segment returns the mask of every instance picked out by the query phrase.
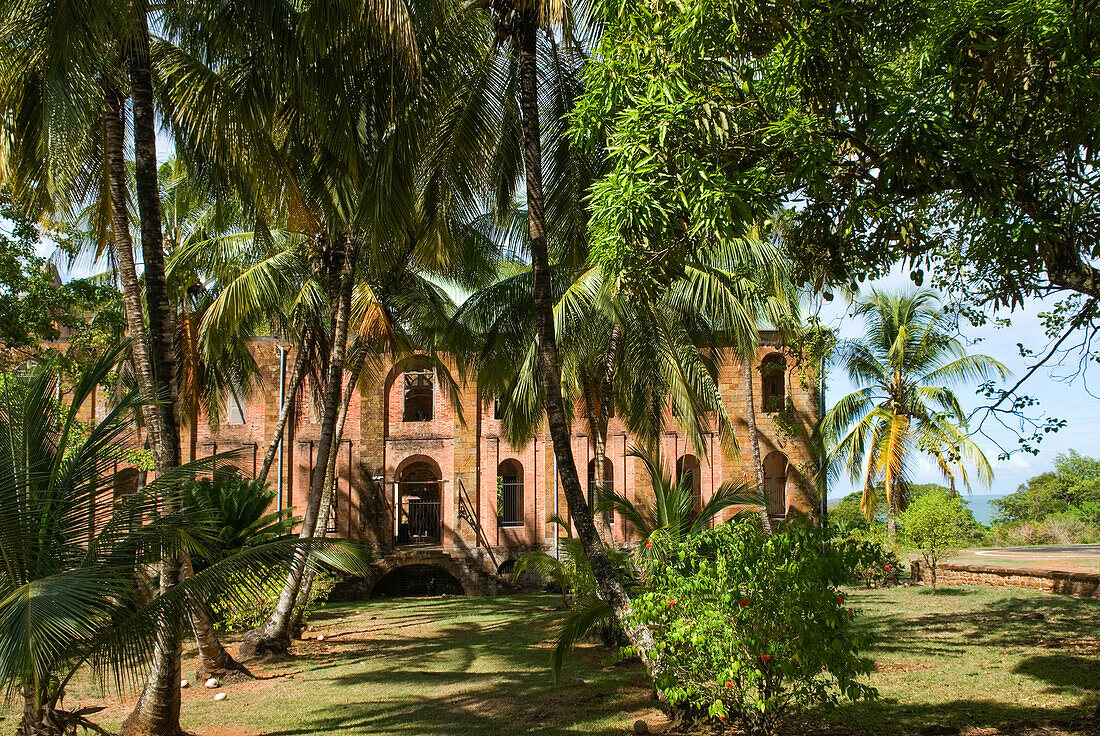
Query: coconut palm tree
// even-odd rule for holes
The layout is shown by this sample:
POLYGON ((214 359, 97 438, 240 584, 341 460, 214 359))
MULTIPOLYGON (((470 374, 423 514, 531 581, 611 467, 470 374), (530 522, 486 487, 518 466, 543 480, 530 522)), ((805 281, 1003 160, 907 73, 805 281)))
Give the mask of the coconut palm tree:
POLYGON ((895 515, 904 503, 908 469, 919 453, 929 456, 954 490, 958 483, 970 488, 969 466, 973 467, 981 484, 989 485, 993 472, 983 452, 967 434, 967 415, 951 386, 979 379, 1008 376, 1007 368, 992 358, 979 354, 968 354, 943 315, 937 296, 931 290, 921 289, 909 293, 889 294, 876 290, 856 305, 854 314, 866 322, 864 337, 840 342, 838 360, 854 384, 862 387, 837 402, 820 421, 816 437, 826 448, 828 472, 833 478, 843 473, 864 486, 860 509, 870 518, 878 502, 877 487, 882 485, 886 503, 889 534, 892 539, 895 533, 895 515))
MULTIPOLYGON (((163 65, 168 117, 183 144, 179 149, 196 168, 221 186, 233 186, 258 219, 279 220, 304 243, 302 256, 319 287, 313 293, 330 346, 322 386, 321 434, 315 458, 316 467, 300 531, 306 539, 316 533, 342 400, 356 285, 371 275, 363 271, 408 252, 412 264, 442 271, 456 267, 467 255, 451 227, 462 207, 453 194, 464 180, 447 143, 437 130, 438 115, 457 81, 452 61, 468 51, 468 17, 457 4, 436 0, 391 4, 348 3, 343 13, 324 3, 265 5, 245 14, 247 4, 189 4, 191 12, 175 19, 171 7, 165 12, 165 34, 177 44, 156 46, 163 65), (202 14, 202 36, 193 33, 196 13, 202 14), (431 54, 423 50, 430 38, 431 54)), ((291 615, 306 563, 297 557, 275 611, 266 625, 245 641, 255 652, 286 649, 291 615)), ((263 285, 266 290, 279 292, 280 279, 263 285)))

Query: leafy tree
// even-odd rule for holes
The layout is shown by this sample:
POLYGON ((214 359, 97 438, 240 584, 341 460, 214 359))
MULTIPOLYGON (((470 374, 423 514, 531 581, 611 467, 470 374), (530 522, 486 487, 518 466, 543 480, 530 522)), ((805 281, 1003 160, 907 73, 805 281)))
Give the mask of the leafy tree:
POLYGON ((1100 461, 1071 450, 1056 456, 1053 470, 1032 477, 1012 494, 992 502, 998 508, 994 521, 1000 524, 1023 521, 1039 521, 1050 515, 1073 509, 1085 509, 1100 501, 1100 461))
POLYGON ((948 326, 934 295, 927 289, 908 294, 890 295, 876 291, 856 305, 856 314, 866 319, 867 331, 864 339, 844 341, 839 350, 839 361, 854 383, 863 387, 841 399, 822 418, 818 431, 828 451, 828 473, 846 472, 854 482, 863 481, 862 511, 869 517, 874 513, 878 497, 877 485, 881 480, 890 537, 894 537, 894 517, 907 488, 906 467, 917 452, 928 454, 954 490, 957 481, 970 488, 967 464, 973 465, 981 482, 988 485, 993 473, 981 449, 967 436, 967 416, 950 385, 992 375, 1004 376, 1007 372, 1001 364, 985 355, 968 355, 948 326))
POLYGON ((920 553, 931 571, 932 588, 935 592, 938 565, 955 551, 963 547, 972 537, 973 530, 976 525, 973 516, 960 497, 941 492, 931 492, 923 495, 911 503, 900 516, 904 542, 920 553))
MULTIPOLYGON (((114 289, 93 279, 75 279, 63 284, 54 265, 50 261, 36 255, 36 247, 42 243, 43 229, 26 218, 23 212, 14 206, 6 189, 0 189, 0 218, 7 224, 9 232, 0 232, 0 344, 4 349, 0 364, 7 365, 48 356, 63 359, 65 369, 75 374, 81 364, 93 362, 107 347, 120 342, 124 323, 118 294, 114 289), (44 344, 62 339, 69 345, 63 353, 44 344)), ((51 233, 63 241, 67 240, 67 232, 51 233)))

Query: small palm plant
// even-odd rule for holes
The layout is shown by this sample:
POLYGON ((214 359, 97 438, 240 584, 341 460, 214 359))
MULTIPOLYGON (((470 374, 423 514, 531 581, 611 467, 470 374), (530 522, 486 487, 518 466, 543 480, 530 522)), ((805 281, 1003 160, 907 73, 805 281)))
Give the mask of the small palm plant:
MULTIPOLYGON (((682 539, 699 533, 714 523, 722 511, 732 506, 746 506, 734 518, 747 514, 756 517, 762 500, 751 493, 752 482, 725 482, 699 511, 695 512, 693 481, 688 473, 675 480, 663 466, 659 457, 633 448, 629 455, 642 461, 649 475, 655 498, 650 506, 639 506, 624 496, 605 488, 600 489, 596 511, 616 511, 634 527, 642 543, 638 553, 646 563, 655 550, 649 538, 657 536, 673 539, 682 539)), ((624 639, 610 605, 598 596, 598 588, 580 541, 572 535, 570 524, 560 516, 553 515, 548 520, 564 531, 565 537, 559 537, 559 555, 555 556, 543 551, 528 552, 513 568, 513 580, 527 569, 536 572, 562 592, 564 606, 571 608, 559 631, 552 657, 552 667, 556 683, 560 682, 566 656, 594 629, 598 629, 604 644, 610 647, 623 645, 624 639)), ((629 552, 610 548, 607 555, 623 584, 627 589, 645 584, 629 552)))
MULTIPOLYGON (((182 489, 183 507, 207 514, 211 520, 213 537, 204 554, 185 560, 185 572, 189 576, 239 552, 262 544, 289 539, 298 520, 288 508, 270 511, 276 499, 276 492, 262 481, 244 479, 235 474, 220 473, 212 478, 204 478, 185 484, 182 489)), ((196 603, 191 612, 191 624, 199 652, 204 676, 215 677, 224 682, 251 678, 251 673, 227 651, 218 639, 208 609, 220 596, 216 596, 215 600, 196 603)))
MULTIPOLYGON (((245 602, 286 565, 301 541, 268 541, 222 559, 150 600, 152 586, 147 574, 164 560, 182 555, 213 560, 218 528, 206 510, 183 507, 179 489, 198 472, 209 469, 210 459, 173 469, 127 497, 115 498, 116 466, 126 462, 135 439, 133 418, 143 403, 135 391, 123 394, 117 404, 88 427, 80 422, 96 387, 108 380, 128 346, 123 345, 104 355, 84 372, 73 389, 70 406, 57 402, 58 388, 55 366, 48 364, 21 374, 0 374, 0 596, 0 683, 9 699, 21 693, 24 705, 19 734, 51 736, 75 732, 78 726, 92 727, 87 710, 65 712, 63 702, 66 685, 83 666, 117 688, 133 684, 164 626, 179 627, 196 603, 220 593, 245 602)), ((365 574, 369 563, 364 552, 344 542, 310 541, 309 552, 340 568, 365 574)))
POLYGON ((856 306, 855 315, 864 318, 867 328, 863 339, 842 341, 838 351, 841 364, 859 389, 838 401, 821 420, 815 439, 826 448, 828 473, 833 476, 846 472, 854 482, 863 481, 861 510, 870 519, 877 505, 879 483, 884 489, 889 536, 894 538, 896 513, 904 503, 907 469, 919 452, 929 456, 954 490, 958 480, 969 489, 968 464, 973 466, 982 484, 989 485, 993 473, 987 458, 967 433, 967 415, 951 385, 994 376, 1004 379, 1009 372, 1001 363, 985 355, 969 354, 952 332, 933 291, 921 289, 911 293, 891 295, 876 290, 856 306))

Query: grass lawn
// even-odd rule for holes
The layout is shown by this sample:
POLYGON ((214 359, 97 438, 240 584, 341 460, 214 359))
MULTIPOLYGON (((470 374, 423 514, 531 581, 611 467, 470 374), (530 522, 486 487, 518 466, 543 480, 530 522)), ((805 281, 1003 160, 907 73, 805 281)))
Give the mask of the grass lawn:
MULTIPOLYGON (((637 717, 657 727, 664 721, 649 698, 648 683, 637 665, 604 666, 602 651, 586 647, 568 664, 564 688, 554 689, 547 667, 556 618, 554 596, 377 601, 329 606, 314 618, 308 641, 295 643, 296 658, 255 668, 263 680, 227 688, 228 700, 216 703, 201 684, 183 691, 183 724, 198 736, 237 736, 351 733, 401 736, 481 734, 626 734, 637 717), (585 686, 572 687, 575 677, 585 678, 585 686)), ((1100 603, 1015 589, 945 588, 935 597, 925 588, 849 592, 849 602, 864 613, 860 620, 876 641, 871 651, 878 667, 870 682, 882 693, 880 701, 843 705, 833 712, 807 713, 790 732, 818 731, 914 734, 930 726, 989 728, 1031 720, 1068 720, 1088 712, 1100 699, 1100 603)), ((107 698, 86 683, 73 686, 65 705, 107 705, 98 721, 115 730, 131 705, 107 698)), ((185 661, 184 677, 194 677, 195 661, 185 661)), ((0 723, 0 732, 13 730, 10 722, 0 723)))
MULTIPOLYGON (((485 734, 496 736, 536 732, 542 734, 623 734, 636 718, 657 716, 645 676, 637 665, 602 667, 603 651, 587 647, 567 666, 564 688, 555 689, 548 669, 559 596, 534 596, 374 601, 329 606, 312 618, 307 641, 295 642, 293 659, 253 668, 264 680, 224 688, 229 697, 220 703, 199 683, 183 691, 182 724, 188 732, 202 736, 235 736, 349 733, 398 736, 485 734), (582 688, 570 685, 577 676, 587 680, 582 688)), ((96 720, 115 732, 133 703, 101 698, 103 693, 86 684, 72 687, 65 706, 109 705, 96 720)), ((182 673, 193 680, 197 662, 188 657, 182 673)), ((11 732, 11 726, 0 722, 0 732, 11 732)))
POLYGON ((814 714, 829 723, 881 733, 916 732, 928 726, 993 727, 1028 720, 1069 720, 1094 709, 1100 698, 1100 602, 1011 588, 961 587, 940 588, 935 596, 928 587, 851 591, 848 600, 863 613, 860 621, 875 642, 869 651, 877 666, 870 682, 881 692, 879 701, 844 705, 832 713, 814 714))

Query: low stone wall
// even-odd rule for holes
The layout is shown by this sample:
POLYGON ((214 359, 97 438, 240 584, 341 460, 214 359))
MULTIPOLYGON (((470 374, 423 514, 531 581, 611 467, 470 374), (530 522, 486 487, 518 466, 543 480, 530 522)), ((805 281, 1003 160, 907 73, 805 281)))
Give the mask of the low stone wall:
MULTIPOLYGON (((1078 596, 1100 598, 1100 573, 1074 572, 1034 568, 1009 568, 946 562, 937 566, 937 585, 984 585, 998 587, 1017 587, 1078 596)), ((921 560, 911 560, 912 580, 931 585, 932 579, 931 569, 921 560)))

